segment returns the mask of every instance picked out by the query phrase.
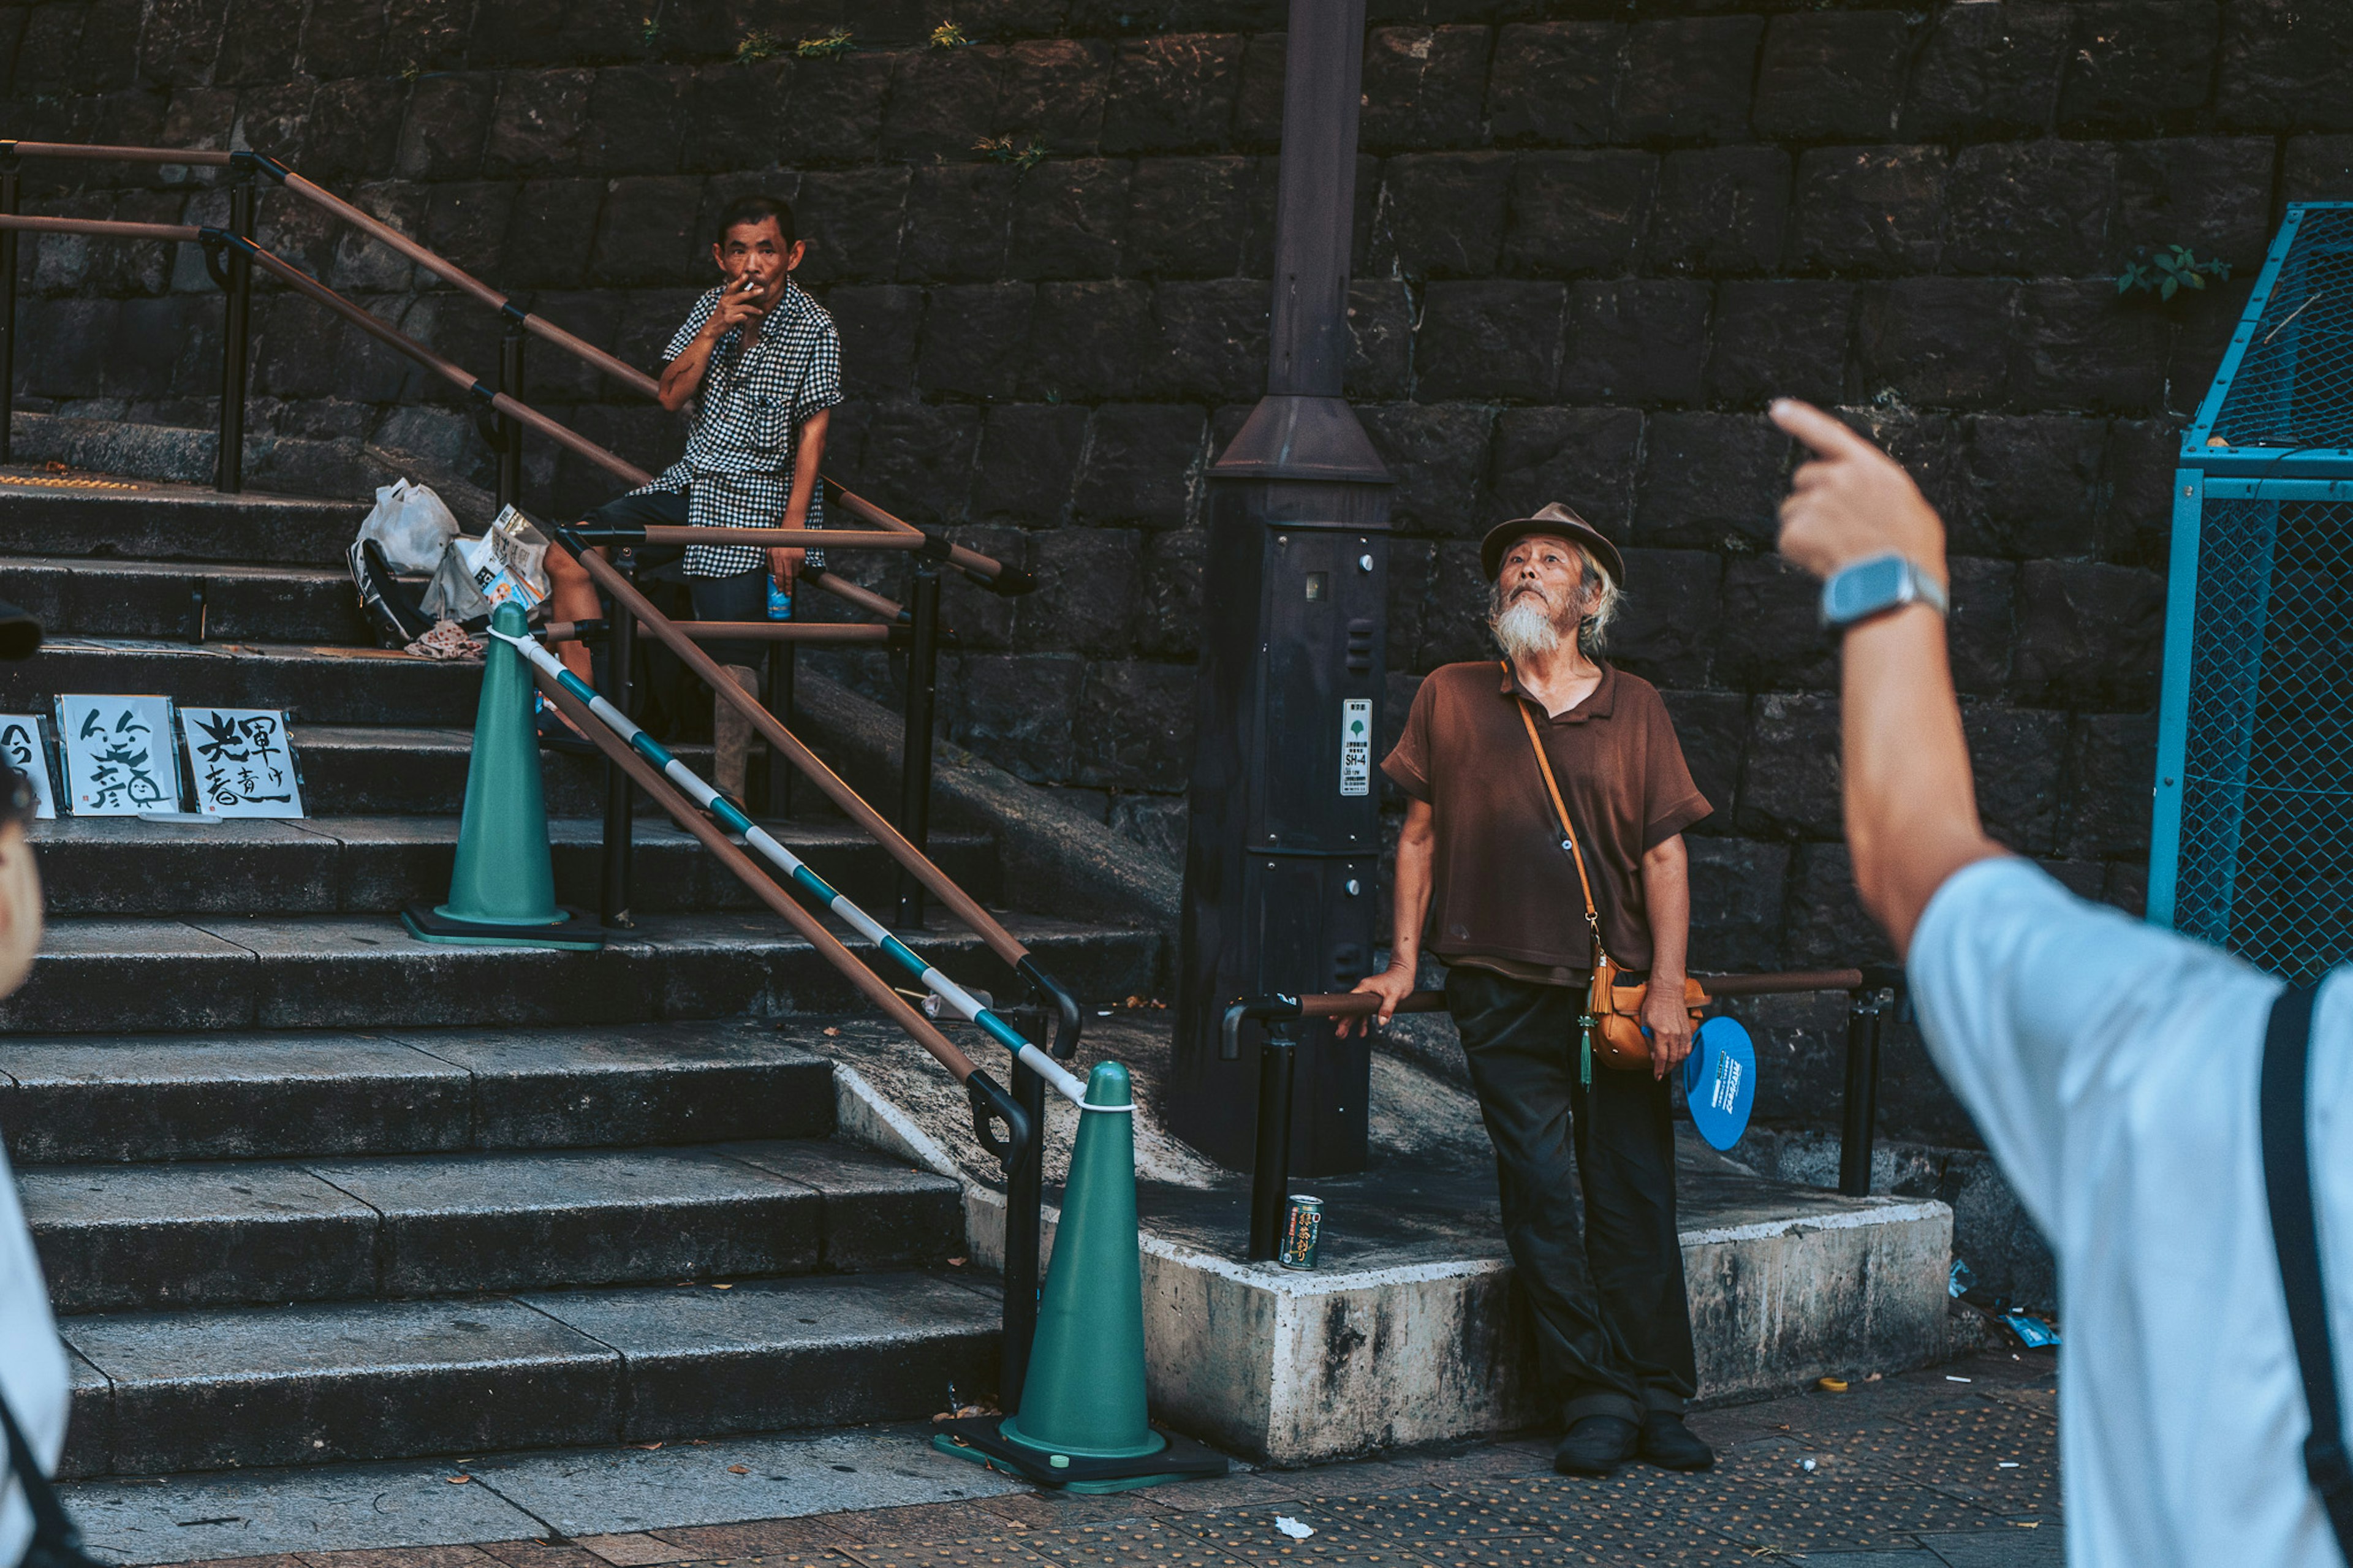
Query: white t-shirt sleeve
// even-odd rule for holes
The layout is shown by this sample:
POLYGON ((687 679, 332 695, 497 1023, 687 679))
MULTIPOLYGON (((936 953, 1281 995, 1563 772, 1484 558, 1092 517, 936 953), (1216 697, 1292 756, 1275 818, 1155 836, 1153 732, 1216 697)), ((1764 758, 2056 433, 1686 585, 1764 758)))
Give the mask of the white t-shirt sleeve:
POLYGON ((2133 1080, 2158 1081, 2173 1076, 2172 1054, 2212 1050, 2216 1037, 2200 1023, 2216 1014, 2237 1017, 2277 985, 2227 953, 2075 897, 2027 860, 2008 857, 1970 865, 1948 879, 1932 899, 1915 932, 1907 964, 1913 1001, 1927 1048, 2045 1236, 2062 1235, 2060 1169, 2072 1110, 2130 1098, 2133 1080))

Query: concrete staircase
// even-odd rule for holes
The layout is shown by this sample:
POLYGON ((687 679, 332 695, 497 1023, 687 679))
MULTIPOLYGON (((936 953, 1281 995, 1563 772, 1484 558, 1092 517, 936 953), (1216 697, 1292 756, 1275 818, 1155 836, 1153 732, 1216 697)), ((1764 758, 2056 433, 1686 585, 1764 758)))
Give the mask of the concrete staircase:
MULTIPOLYGON (((597 954, 428 946, 409 940, 390 911, 447 889, 480 673, 371 648, 340 565, 358 507, 186 489, 51 490, 0 479, 0 592, 43 616, 50 647, 0 672, 0 710, 40 710, 59 691, 137 692, 290 710, 310 819, 216 826, 69 818, 37 829, 52 921, 31 980, 0 1008, 0 1115, 75 1368, 68 1475, 132 1474, 627 1442, 921 1416, 994 1386, 997 1298, 965 1252, 958 1186, 839 1140, 828 1021, 855 1007, 849 985, 667 821, 639 818, 634 928, 597 954)), ((1153 932, 1009 913, 1006 922, 1082 997, 1150 991, 1161 955, 1153 932)), ((602 764, 546 754, 559 896, 594 903, 602 764)), ((839 818, 811 814, 776 831, 851 896, 884 908, 893 875, 883 854, 839 818)), ((1016 981, 963 930, 935 922, 923 947, 966 984, 1018 995, 1016 981)), ((1000 885, 992 839, 934 835, 934 858, 987 903, 1000 885)))

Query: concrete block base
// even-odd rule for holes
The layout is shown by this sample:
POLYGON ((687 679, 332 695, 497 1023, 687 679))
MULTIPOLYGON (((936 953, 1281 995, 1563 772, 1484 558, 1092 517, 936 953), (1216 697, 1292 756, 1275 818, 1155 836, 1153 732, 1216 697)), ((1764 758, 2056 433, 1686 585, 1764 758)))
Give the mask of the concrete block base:
MULTIPOLYGON (((1155 1418, 1261 1462, 1293 1466, 1396 1447, 1549 1426, 1557 1417, 1533 1386, 1530 1338, 1502 1240, 1493 1173, 1468 1097, 1393 1061, 1377 1061, 1377 1075, 1418 1079, 1375 1086, 1376 1101, 1412 1104, 1458 1136, 1416 1136, 1378 1153, 1369 1173, 1303 1184, 1325 1199, 1324 1267, 1306 1273, 1245 1261, 1247 1182, 1235 1176, 1198 1185, 1149 1178, 1139 1183, 1148 1381, 1155 1418)), ((1846 1197, 1766 1180, 1687 1136, 1679 1151, 1679 1208, 1703 1403, 1795 1389, 1824 1374, 1860 1375, 1924 1365, 1946 1355, 1952 1210, 1936 1200, 1846 1197)), ((980 1169, 959 1162, 961 1100, 904 1080, 872 1056, 837 1075, 841 1131, 965 1181, 967 1240, 975 1263, 1001 1261, 1005 1205, 980 1169)), ((1138 1074, 1139 1140, 1151 1116, 1148 1079, 1138 1074)), ((1049 1115, 1066 1158, 1068 1129, 1049 1115)), ((1047 1212, 1049 1264, 1055 1211, 1047 1212)), ((1049 1183, 1060 1174, 1050 1143, 1049 1183)))

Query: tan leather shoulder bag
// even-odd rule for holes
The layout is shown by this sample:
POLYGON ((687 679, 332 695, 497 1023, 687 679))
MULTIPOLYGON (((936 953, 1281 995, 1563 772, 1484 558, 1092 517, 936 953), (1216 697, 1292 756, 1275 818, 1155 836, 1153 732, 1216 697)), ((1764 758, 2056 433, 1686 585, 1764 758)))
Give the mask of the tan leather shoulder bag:
MULTIPOLYGON (((1606 952, 1585 862, 1562 795, 1526 700, 1515 700, 1567 848, 1576 866, 1592 945, 1592 972, 1585 1015, 1581 1020, 1580 1082, 1589 1084, 1589 1063, 1597 1052, 1604 1066, 1621 1070, 1642 1070, 1651 1068, 1649 1037, 1643 1033, 1640 1016, 1648 993, 1648 984, 1620 984, 1619 967, 1606 952)), ((1697 980, 1685 977, 1683 1000, 1695 1026, 1710 1000, 1697 980)))

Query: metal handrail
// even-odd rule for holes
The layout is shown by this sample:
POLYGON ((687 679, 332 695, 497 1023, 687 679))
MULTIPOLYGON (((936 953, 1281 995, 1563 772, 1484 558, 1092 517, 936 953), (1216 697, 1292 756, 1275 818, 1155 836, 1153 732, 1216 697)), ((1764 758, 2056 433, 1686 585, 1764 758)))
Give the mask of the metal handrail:
MULTIPOLYGON (((896 643, 905 638, 902 627, 860 623, 828 623, 786 621, 726 622, 695 620, 680 625, 682 631, 696 641, 762 641, 826 643, 896 643)), ((607 637, 610 624, 601 618, 583 621, 550 621, 542 629, 542 635, 550 641, 591 640, 607 637)))
POLYGON ((1035 980, 1027 949, 757 701, 730 680, 713 659, 658 609, 621 572, 557 525, 551 531, 616 603, 659 637, 721 700, 736 708, 771 744, 890 854, 1008 963, 1035 980))
MULTIPOLYGON (((575 694, 534 644, 533 677, 558 711, 605 753, 614 771, 607 805, 607 922, 615 921, 613 867, 626 901, 630 789, 642 789, 967 1089, 976 1140, 1004 1163, 1008 1200, 1003 1381, 1008 1403, 1018 1398, 1036 1317, 1041 1235, 1044 1097, 1048 1082, 1082 1100, 1083 1087, 1056 1062, 1075 1057, 1082 1022, 1076 1000, 991 916, 922 852, 929 795, 930 689, 938 638, 938 561, 946 561, 1008 593, 1029 591, 1028 578, 836 488, 849 510, 877 530, 827 530, 805 548, 904 552, 918 555, 914 612, 817 567, 803 575, 892 624, 877 626, 702 623, 701 635, 761 637, 772 641, 893 641, 904 626, 912 634, 908 749, 902 809, 914 841, 889 824, 636 590, 573 526, 547 529, 615 598, 614 650, 625 671, 638 622, 651 629, 715 695, 746 713, 777 756, 813 780, 902 867, 901 926, 920 923, 921 898, 907 888, 931 891, 1025 981, 1045 1007, 1049 1051, 1030 1044, 1005 1019, 940 973, 838 895, 831 907, 1016 1053, 1010 1094, 979 1068, 723 833, 721 821, 744 830, 802 880, 814 878, 733 802, 696 781, 711 800, 707 815, 575 694)), ((242 426, 245 269, 256 266, 477 399, 514 427, 532 427, 636 487, 653 477, 391 326, 252 240, 250 180, 233 192, 231 228, 43 217, 0 211, 0 257, 13 300, 15 233, 58 232, 204 245, 208 271, 230 296, 233 328, 225 334, 222 489, 235 489, 230 445, 242 426)), ((515 307, 478 280, 274 162, 248 153, 201 157, 156 150, 0 142, 0 209, 15 205, 15 159, 26 154, 257 167, 501 310, 512 321, 646 391, 652 380, 515 307)), ((743 543, 776 547, 791 536, 775 529, 658 527, 593 531, 619 543, 626 561, 637 543, 743 543)), ((520 386, 520 350, 512 331, 501 355, 501 383, 520 386)), ((0 342, 0 423, 6 419, 5 365, 14 347, 12 321, 0 342)), ((648 739, 627 716, 626 674, 620 708, 589 692, 641 742, 648 739)), ((502 489, 520 449, 501 446, 502 489)))
MULTIPOLYGON (((1289 1170, 1291 1129, 1299 1026, 1307 1020, 1369 1017, 1379 1011, 1380 998, 1369 993, 1303 994, 1272 994, 1240 998, 1226 1007, 1221 1023, 1221 1058, 1239 1058, 1240 1025, 1251 1019, 1268 1026, 1261 1048, 1248 1260, 1273 1259, 1280 1247, 1289 1170)), ((1851 969, 1740 974, 1694 974, 1712 1002, 1727 997, 1846 991, 1851 995, 1842 1112, 1840 1191, 1850 1197, 1869 1195, 1883 1028, 1886 1015, 1905 994, 1906 983, 1901 967, 1874 965, 1851 969)), ((1447 1011, 1444 991, 1416 990, 1398 1001, 1393 1012, 1418 1014, 1447 1011)))
MULTIPOLYGON (((501 314, 517 329, 565 352, 639 395, 659 398, 659 380, 543 318, 515 304, 513 300, 451 261, 296 172, 281 161, 255 150, 213 151, 0 140, 0 160, 26 157, 237 168, 263 174, 290 193, 330 213, 501 314)), ((950 562, 991 589, 1012 597, 1036 590, 1032 575, 960 544, 947 546, 950 562)), ((855 514, 886 531, 938 537, 826 479, 842 503, 855 514)), ((106 230, 51 227, 44 231, 99 233, 106 230)), ((885 614, 897 619, 901 609, 893 604, 885 614)), ((191 242, 199 237, 193 232, 174 237, 191 242)), ((52 223, 103 220, 48 220, 52 223)), ((888 605, 881 595, 866 595, 888 605)))

